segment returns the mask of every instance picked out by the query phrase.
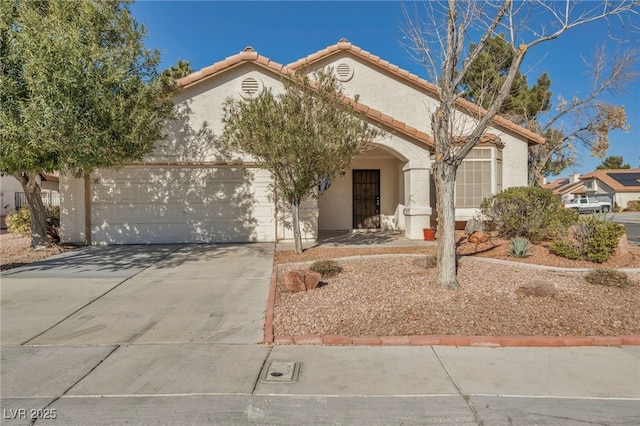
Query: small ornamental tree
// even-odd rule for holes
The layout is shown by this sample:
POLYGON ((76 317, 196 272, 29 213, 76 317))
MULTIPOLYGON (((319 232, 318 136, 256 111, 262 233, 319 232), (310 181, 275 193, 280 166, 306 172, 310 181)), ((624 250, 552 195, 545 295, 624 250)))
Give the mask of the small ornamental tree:
POLYGON ((143 41, 145 30, 131 16, 128 2, 98 0, 74 1, 48 0, 36 1, 14 0, 0 2, 0 173, 13 175, 22 185, 28 202, 31 219, 31 248, 47 244, 45 211, 40 195, 41 190, 37 177, 39 173, 56 171, 82 177, 96 168, 120 167, 127 162, 139 160, 153 149, 155 142, 161 138, 165 119, 174 116, 173 89, 164 84, 158 71, 159 53, 145 48, 143 41))
POLYGON ((277 95, 267 88, 255 98, 241 99, 226 99, 223 120, 224 125, 223 140, 239 152, 252 156, 266 169, 272 173, 275 190, 290 205, 296 253, 302 253, 302 238, 300 229, 299 206, 304 199, 318 196, 317 187, 321 182, 334 180, 342 175, 352 162, 357 154, 369 148, 371 141, 383 133, 367 124, 364 116, 355 109, 353 102, 344 96, 341 86, 330 70, 322 70, 314 73, 312 81, 303 71, 282 80, 285 91, 277 95))

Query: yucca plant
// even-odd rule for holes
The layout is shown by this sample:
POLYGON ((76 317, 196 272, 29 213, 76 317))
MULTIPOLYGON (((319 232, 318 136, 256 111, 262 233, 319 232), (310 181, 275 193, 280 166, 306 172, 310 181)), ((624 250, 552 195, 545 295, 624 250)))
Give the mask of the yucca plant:
POLYGON ((511 239, 511 245, 509 251, 509 256, 518 258, 522 258, 527 257, 531 255, 531 249, 529 245, 529 239, 522 237, 516 237, 511 239))

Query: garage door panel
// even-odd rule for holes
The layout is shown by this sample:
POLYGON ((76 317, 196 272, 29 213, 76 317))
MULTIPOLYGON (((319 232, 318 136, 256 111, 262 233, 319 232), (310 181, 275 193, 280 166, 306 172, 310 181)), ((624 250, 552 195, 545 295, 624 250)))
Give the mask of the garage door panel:
POLYGON ((268 193, 271 181, 269 172, 258 170, 248 174, 237 168, 178 168, 156 167, 128 167, 118 171, 101 171, 97 173, 98 181, 92 183, 91 221, 92 227, 92 241, 97 244, 216 242, 273 241, 275 229, 274 218, 275 210, 268 193))
POLYGON ((259 241, 258 236, 267 237, 268 233, 259 234, 248 228, 242 223, 220 223, 215 225, 202 223, 189 223, 187 224, 143 224, 121 225, 111 225, 107 227, 94 229, 93 234, 94 242, 100 244, 159 244, 182 243, 239 242, 248 242, 259 241))

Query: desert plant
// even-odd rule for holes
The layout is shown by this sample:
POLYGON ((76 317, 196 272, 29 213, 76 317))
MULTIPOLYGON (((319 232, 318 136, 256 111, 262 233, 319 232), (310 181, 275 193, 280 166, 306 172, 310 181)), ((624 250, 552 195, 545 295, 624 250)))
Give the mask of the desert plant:
MULTIPOLYGON (((7 228, 10 233, 18 235, 29 235, 31 231, 31 219, 28 207, 23 207, 16 212, 9 214, 6 219, 7 228)), ((47 227, 47 236, 54 241, 59 241, 60 209, 56 206, 45 206, 46 221, 47 227)))
POLYGON ((622 288, 629 287, 633 284, 629 280, 628 276, 625 272, 611 269, 598 268, 600 269, 594 269, 587 273, 584 280, 593 285, 612 286, 622 288))
POLYGON ((530 243, 528 239, 523 237, 516 237, 511 239, 511 245, 509 249, 509 256, 518 258, 522 258, 527 257, 531 255, 532 250, 528 243, 530 243))
POLYGON ((535 242, 561 234, 572 224, 576 222, 578 218, 577 213, 563 208, 561 201, 551 190, 538 187, 513 187, 484 200, 480 206, 481 215, 485 218, 490 229, 495 230, 500 237, 506 238, 523 237, 535 242))
POLYGON ((635 212, 640 211, 640 201, 634 200, 633 201, 629 201, 625 210, 631 212, 635 212))
POLYGON ((562 239, 551 242, 549 249, 552 253, 558 256, 563 257, 568 259, 577 260, 583 259, 583 255, 581 253, 571 240, 567 239, 562 239))
POLYGON ((550 247, 551 252, 557 255, 573 259, 583 259, 598 263, 602 263, 608 260, 619 243, 620 239, 625 232, 624 226, 618 223, 612 221, 599 219, 595 217, 580 218, 578 225, 574 227, 567 238, 561 239, 553 242, 550 247))
POLYGON ((22 235, 28 235, 30 231, 30 215, 28 207, 24 207, 16 211, 11 213, 7 215, 6 219, 7 229, 11 234, 22 235))
POLYGON ((317 272, 321 274, 323 278, 329 278, 334 276, 338 274, 343 270, 339 263, 333 260, 320 260, 315 262, 311 265, 309 269, 313 271, 317 272))

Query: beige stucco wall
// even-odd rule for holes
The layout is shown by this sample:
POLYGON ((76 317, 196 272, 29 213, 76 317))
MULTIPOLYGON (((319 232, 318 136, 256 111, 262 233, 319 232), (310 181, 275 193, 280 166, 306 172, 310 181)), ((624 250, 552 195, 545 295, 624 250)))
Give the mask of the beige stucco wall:
POLYGON ((15 209, 15 192, 22 192, 23 190, 22 186, 19 181, 12 176, 8 175, 0 176, 0 191, 1 197, 0 214, 4 216, 14 211, 15 209))
POLYGON ((61 174, 59 183, 60 191, 60 238, 62 243, 86 243, 85 226, 85 201, 84 180, 75 178, 65 174, 61 174))
POLYGON ((263 88, 270 87, 275 94, 283 90, 280 80, 273 74, 251 63, 247 63, 239 66, 211 79, 203 81, 192 87, 182 90, 176 100, 179 113, 179 118, 168 130, 167 140, 158 142, 155 153, 144 158, 148 162, 188 161, 204 162, 252 161, 252 158, 223 149, 217 139, 222 133, 224 127, 222 122, 224 102, 229 97, 240 98, 241 83, 246 77, 251 77, 260 82, 263 88))

